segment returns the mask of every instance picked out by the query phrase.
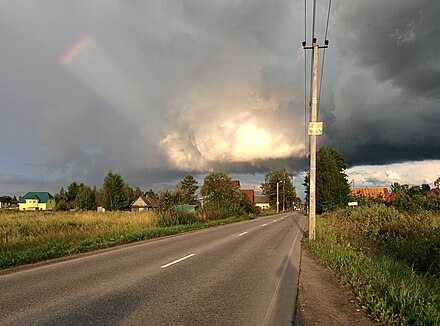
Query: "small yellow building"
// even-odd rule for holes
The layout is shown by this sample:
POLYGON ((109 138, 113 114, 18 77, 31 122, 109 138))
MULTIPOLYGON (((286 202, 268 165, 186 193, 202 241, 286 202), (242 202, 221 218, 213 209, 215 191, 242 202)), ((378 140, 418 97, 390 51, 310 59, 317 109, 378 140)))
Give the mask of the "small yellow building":
POLYGON ((56 204, 55 200, 52 195, 48 192, 29 192, 19 200, 19 210, 24 211, 50 210, 54 210, 56 204))
POLYGON ((270 201, 269 196, 261 195, 260 196, 256 195, 255 198, 255 205, 260 208, 263 209, 269 209, 270 207, 270 201))

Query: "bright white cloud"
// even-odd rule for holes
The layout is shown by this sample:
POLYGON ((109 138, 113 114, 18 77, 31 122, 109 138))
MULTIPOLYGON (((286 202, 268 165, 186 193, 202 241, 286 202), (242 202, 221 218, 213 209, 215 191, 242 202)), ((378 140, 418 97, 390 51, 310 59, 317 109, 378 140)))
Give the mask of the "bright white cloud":
POLYGON ((418 185, 426 183, 433 187, 433 183, 440 175, 440 160, 431 160, 429 161, 409 162, 384 165, 366 165, 349 168, 346 172, 350 182, 354 181, 354 187, 389 187, 392 183, 397 182, 401 184, 418 185))

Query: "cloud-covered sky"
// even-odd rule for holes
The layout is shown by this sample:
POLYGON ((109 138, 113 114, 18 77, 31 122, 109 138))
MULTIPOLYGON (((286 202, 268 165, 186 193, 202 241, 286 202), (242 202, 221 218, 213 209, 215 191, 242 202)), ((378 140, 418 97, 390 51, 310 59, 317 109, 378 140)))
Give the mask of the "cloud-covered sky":
MULTIPOLYGON (((188 173, 201 177, 210 170, 223 170, 248 182, 248 186, 262 182, 265 171, 286 166, 293 175, 303 173, 305 166, 304 118, 305 57, 309 87, 310 53, 305 54, 301 46, 304 36, 304 1, 281 0, 173 1, 88 1, 44 0, 40 1, 6 0, 0 2, 0 147, 0 194, 20 195, 28 191, 47 190, 54 193, 74 181, 100 186, 108 169, 120 173, 133 187, 140 186, 145 190, 171 184, 188 173)), ((331 47, 326 50, 319 117, 324 123, 325 134, 319 138, 319 146, 328 145, 340 150, 351 167, 382 165, 377 169, 354 170, 364 175, 355 177, 370 180, 380 169, 403 176, 414 160, 430 165, 411 180, 401 179, 401 183, 422 183, 424 179, 434 180, 440 169, 440 55, 440 2, 433 0, 405 0, 371 1, 333 1, 328 32, 331 47), (393 163, 404 164, 400 172, 392 171, 393 163)), ((318 1, 316 33, 319 43, 323 42, 328 5, 326 1, 318 1)), ((308 13, 310 18, 312 1, 308 1, 308 13)), ((307 41, 311 38, 308 24, 307 41)))

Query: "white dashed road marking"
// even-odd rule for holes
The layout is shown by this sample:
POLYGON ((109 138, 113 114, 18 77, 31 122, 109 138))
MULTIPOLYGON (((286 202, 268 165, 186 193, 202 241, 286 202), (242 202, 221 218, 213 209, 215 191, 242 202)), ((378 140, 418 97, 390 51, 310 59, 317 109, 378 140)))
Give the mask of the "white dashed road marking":
POLYGON ((195 255, 194 253, 189 255, 188 255, 179 259, 169 263, 165 265, 162 265, 161 268, 165 268, 182 261, 191 257, 195 255))

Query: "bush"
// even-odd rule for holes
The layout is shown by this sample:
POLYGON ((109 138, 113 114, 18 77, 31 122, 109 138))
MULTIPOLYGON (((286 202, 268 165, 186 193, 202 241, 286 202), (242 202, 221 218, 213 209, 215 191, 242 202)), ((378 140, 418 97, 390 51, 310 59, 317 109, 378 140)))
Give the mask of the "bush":
POLYGON ((189 225, 194 224, 200 222, 194 213, 184 212, 160 212, 160 211, 156 213, 155 222, 157 227, 165 227, 181 225, 189 225))
POLYGON ((306 241, 306 245, 319 262, 326 264, 336 271, 342 280, 352 286, 358 298, 371 317, 382 324, 403 325, 440 325, 440 279, 438 275, 438 251, 426 252, 419 244, 424 241, 427 248, 438 248, 438 229, 430 224, 431 216, 413 216, 396 214, 395 210, 379 207, 359 208, 357 212, 352 209, 326 215, 317 219, 317 237, 315 241, 306 241), (422 274, 415 268, 417 264, 423 265, 424 263, 431 266, 424 267, 422 274), (366 220, 371 222, 371 228, 363 221, 360 212, 366 213, 366 220))
POLYGON ((432 218, 426 212, 413 216, 406 214, 398 221, 392 221, 383 226, 377 242, 383 246, 383 250, 388 254, 398 260, 405 262, 409 267, 424 273, 440 276, 440 228, 433 226, 432 218))
POLYGON ((196 213, 196 215, 200 221, 205 221, 218 220, 222 219, 227 218, 230 216, 227 212, 220 210, 209 210, 202 208, 203 209, 199 209, 196 213))
POLYGON ((421 272, 440 276, 440 228, 434 224, 433 214, 429 212, 420 212, 416 214, 409 214, 404 212, 400 212, 393 207, 388 207, 383 204, 369 204, 371 205, 357 207, 339 211, 337 213, 324 215, 330 220, 332 224, 338 231, 338 238, 356 243, 361 246, 373 248, 393 258, 406 264, 409 268, 413 268, 421 272))

